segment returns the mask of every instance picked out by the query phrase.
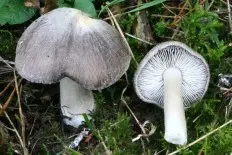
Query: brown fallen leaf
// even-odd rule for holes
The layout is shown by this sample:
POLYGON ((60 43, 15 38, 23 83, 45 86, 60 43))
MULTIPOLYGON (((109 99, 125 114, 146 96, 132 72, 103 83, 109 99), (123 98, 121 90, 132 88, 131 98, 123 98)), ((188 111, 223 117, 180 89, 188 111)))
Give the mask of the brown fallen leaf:
POLYGON ((35 8, 39 9, 40 7, 40 0, 25 0, 24 3, 25 6, 28 7, 35 8))
POLYGON ((41 8, 40 11, 41 14, 44 14, 56 8, 57 8, 56 0, 45 0, 44 7, 41 8))
POLYGON ((24 3, 25 6, 28 7, 40 9, 40 13, 43 14, 44 14, 56 8, 57 8, 56 0, 25 0, 24 3), (40 6, 42 5, 43 7, 40 6), (43 5, 44 3, 44 7, 43 5))
MULTIPOLYGON (((138 12, 138 15, 136 21, 134 23, 133 28, 133 32, 136 36, 137 37, 143 40, 154 44, 155 40, 153 36, 152 30, 148 19, 147 14, 145 10, 142 10, 138 12)), ((138 44, 141 51, 146 53, 149 49, 148 50, 149 45, 146 43, 140 41, 138 44)), ((142 0, 138 0, 138 5, 142 4, 143 2, 142 0)))
POLYGON ((89 143, 89 142, 92 138, 93 137, 93 133, 91 133, 86 137, 85 142, 85 143, 89 143))

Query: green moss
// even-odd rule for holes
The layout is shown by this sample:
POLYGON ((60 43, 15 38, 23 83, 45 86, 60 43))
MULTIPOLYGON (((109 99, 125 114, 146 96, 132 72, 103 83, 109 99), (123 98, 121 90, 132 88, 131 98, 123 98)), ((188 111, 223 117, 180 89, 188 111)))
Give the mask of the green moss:
POLYGON ((134 132, 133 132, 131 124, 131 119, 129 115, 125 113, 123 114, 118 113, 116 119, 113 119, 105 120, 98 133, 99 133, 99 136, 102 137, 101 141, 103 142, 106 148, 105 148, 101 150, 94 150, 94 152, 102 154, 102 153, 106 151, 106 149, 111 152, 115 155, 126 154, 130 155, 131 154, 139 154, 140 150, 139 148, 138 150, 138 143, 132 143, 132 136, 134 132))
MULTIPOLYGON (((155 105, 142 102, 137 96, 133 87, 133 80, 134 74, 137 68, 135 62, 131 61, 131 65, 127 73, 127 79, 125 75, 116 83, 110 87, 100 91, 94 91, 95 100, 97 107, 92 116, 94 120, 92 123, 94 127, 93 131, 99 135, 93 137, 88 144, 84 142, 81 143, 79 152, 86 154, 103 154, 108 151, 114 154, 149 154, 154 154, 160 151, 163 154, 174 151, 181 147, 167 143, 164 139, 164 117, 163 110, 155 105), (125 106, 121 101, 122 90, 127 86, 127 90, 124 95, 125 100, 141 123, 148 120, 156 127, 155 133, 149 137, 149 142, 144 138, 132 143, 132 139, 142 132, 138 125, 125 106)), ((223 124, 227 119, 231 119, 231 115, 225 118, 225 110, 228 103, 219 98, 219 88, 217 88, 217 76, 219 73, 228 74, 232 74, 232 54, 229 52, 232 48, 227 46, 231 41, 227 34, 226 24, 220 21, 218 15, 214 12, 210 11, 199 5, 194 5, 199 1, 195 0, 188 3, 188 10, 185 10, 183 18, 179 23, 179 29, 185 34, 177 35, 174 39, 184 42, 205 57, 209 63, 211 74, 211 79, 208 91, 203 100, 193 106, 186 111, 186 115, 188 128, 188 142, 192 142, 223 124)), ((71 140, 66 135, 62 135, 60 121, 58 87, 50 86, 54 88, 49 91, 45 88, 51 87, 42 85, 38 86, 34 86, 27 83, 23 87, 21 95, 24 113, 28 124, 26 133, 27 137, 35 148, 36 153, 45 154, 53 153, 75 154, 75 151, 67 149, 62 143, 69 144, 71 140), (39 97, 49 94, 56 101, 41 101, 39 97), (36 120, 32 134, 29 135, 34 120, 36 120), (54 134, 61 138, 62 142, 57 140, 54 134)), ((211 155, 216 154, 230 154, 232 146, 232 124, 212 134, 212 135, 188 148, 183 150, 180 154, 186 155, 205 154, 211 155)), ((147 9, 148 17, 157 36, 171 36, 173 31, 167 28, 172 20, 154 17, 149 17, 153 13, 158 14, 158 13, 166 15, 167 11, 160 6, 147 9)), ((0 54, 3 58, 12 60, 14 59, 16 42, 14 37, 11 31, 0 30, 0 54)), ((119 23, 123 31, 128 33, 133 34, 133 25, 136 18, 136 13, 122 16, 119 23)), ((128 37, 126 37, 137 61, 140 62, 146 53, 142 53, 138 47, 138 40, 128 37)), ((15 121, 15 112, 11 116, 15 121)), ((9 146, 9 155, 13 149, 9 146)), ((173 11, 178 14, 178 10, 173 11)), ((11 104, 12 107, 17 104, 11 104)), ((75 133, 79 133, 75 129, 75 133)))
POLYGON ((210 66, 217 67, 221 57, 223 56, 226 51, 227 46, 225 44, 223 40, 219 35, 221 30, 223 26, 222 22, 219 21, 218 16, 215 12, 208 11, 200 6, 201 5, 196 5, 192 12, 189 13, 189 15, 185 16, 181 24, 181 28, 184 32, 184 38, 187 44, 207 59, 210 65, 210 66))
POLYGON ((160 21, 155 24, 155 29, 154 27, 155 30, 155 34, 158 36, 162 36, 160 35, 166 34, 166 29, 169 24, 169 22, 167 21, 162 20, 160 21))
POLYGON ((15 42, 13 34, 10 31, 6 30, 0 30, 0 55, 5 59, 10 60, 14 60, 15 52, 15 42))

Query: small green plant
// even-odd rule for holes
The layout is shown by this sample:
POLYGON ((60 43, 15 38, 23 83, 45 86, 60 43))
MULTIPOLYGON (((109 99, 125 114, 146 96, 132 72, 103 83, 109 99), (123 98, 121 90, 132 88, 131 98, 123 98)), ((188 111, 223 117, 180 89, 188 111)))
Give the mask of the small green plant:
POLYGON ((8 148, 6 154, 9 155, 14 155, 14 151, 9 143, 8 148))
POLYGON ((74 1, 75 0, 57 0, 57 6, 60 7, 73 7, 74 1))
POLYGON ((44 155, 50 155, 49 151, 46 145, 44 144, 43 143, 41 150, 41 155, 43 154, 44 155))
MULTIPOLYGON (((190 148, 184 150, 179 154, 184 155, 193 155, 197 154, 220 155, 230 155, 232 152, 232 138, 231 131, 232 133, 231 125, 230 125, 226 127, 217 132, 211 136, 209 136, 203 140, 197 143, 190 148)), ((215 127, 211 125, 211 129, 208 129, 209 131, 214 129, 215 127)), ((206 132, 205 134, 207 134, 206 132)))
POLYGON ((83 11, 84 12, 88 14, 92 17, 97 17, 96 9, 95 8, 93 3, 91 2, 95 0, 76 0, 74 1, 74 5, 73 7, 83 11))
POLYGON ((159 22, 155 24, 155 34, 159 36, 163 35, 165 33, 166 29, 169 24, 169 22, 163 20, 159 21, 159 22))
MULTIPOLYGON (((16 24, 21 24, 27 21, 32 18, 35 14, 36 13, 36 9, 32 8, 29 8, 24 5, 24 0, 1 0, 0 3, 0 26, 7 24, 13 25, 16 24)), ((96 17, 97 15, 96 10, 93 3, 91 3, 95 0, 58 0, 56 4, 60 7, 72 7, 80 10, 87 13, 88 14, 93 17, 96 17)))
POLYGON ((135 20, 137 17, 137 15, 135 14, 128 14, 128 16, 124 18, 123 17, 120 21, 120 25, 124 30, 124 32, 131 33, 132 29, 133 29, 133 25, 135 21, 135 20))
POLYGON ((58 7, 69 7, 78 9, 88 14, 92 17, 97 17, 96 9, 95 8, 93 2, 95 0, 58 0, 57 3, 58 7))
POLYGON ((138 151, 142 151, 137 147, 136 143, 132 143, 132 138, 133 132, 130 120, 130 116, 127 114, 122 114, 118 113, 117 116, 116 120, 112 119, 113 120, 106 120, 102 126, 100 130, 98 130, 98 136, 102 142, 103 146, 104 144, 104 149, 99 149, 98 147, 93 151, 98 153, 103 152, 110 152, 115 155, 124 154, 138 154, 137 150, 138 151))
POLYGON ((219 62, 220 59, 224 54, 227 47, 224 43, 224 41, 220 39, 219 35, 220 29, 223 25, 218 19, 218 17, 216 13, 208 11, 200 6, 201 5, 196 5, 192 12, 191 12, 184 18, 182 22, 181 27, 184 32, 184 37, 188 45, 190 46, 201 54, 211 63, 219 62))
POLYGON ((1 0, 0 3, 0 26, 3 25, 7 24, 7 23, 11 25, 24 23, 25 22, 29 20, 35 13, 35 9, 31 8, 26 8, 28 7, 24 6, 24 0, 1 0))
POLYGON ((4 58, 13 60, 12 59, 14 58, 15 52, 14 37, 12 33, 10 31, 6 30, 0 30, 0 55, 4 58))

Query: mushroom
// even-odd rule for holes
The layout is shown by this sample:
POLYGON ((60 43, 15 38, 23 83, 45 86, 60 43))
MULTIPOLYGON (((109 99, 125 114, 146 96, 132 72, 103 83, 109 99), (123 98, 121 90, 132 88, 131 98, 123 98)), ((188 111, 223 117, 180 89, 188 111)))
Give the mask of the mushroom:
POLYGON ((169 41, 160 44, 151 49, 141 62, 138 67, 137 71, 134 78, 134 84, 135 90, 139 98, 145 102, 155 104, 164 109, 165 127, 165 134, 164 136, 165 140, 171 143, 183 145, 187 143, 187 130, 184 109, 191 106, 192 103, 194 103, 203 97, 208 87, 209 79, 210 75, 209 70, 207 63, 202 56, 195 52, 184 44, 179 42, 173 41, 169 41))
POLYGON ((24 78, 31 82, 47 84, 55 83, 60 81, 60 92, 61 110, 64 117, 64 122, 69 125, 76 127, 80 125, 83 120, 82 114, 84 113, 89 114, 94 108, 94 99, 91 90, 99 90, 108 87, 116 82, 125 73, 129 66, 130 60, 130 55, 128 49, 119 33, 110 25, 104 21, 97 19, 93 19, 79 10, 71 8, 58 8, 40 17, 31 24, 25 31, 19 40, 17 45, 15 63, 18 73, 24 78))

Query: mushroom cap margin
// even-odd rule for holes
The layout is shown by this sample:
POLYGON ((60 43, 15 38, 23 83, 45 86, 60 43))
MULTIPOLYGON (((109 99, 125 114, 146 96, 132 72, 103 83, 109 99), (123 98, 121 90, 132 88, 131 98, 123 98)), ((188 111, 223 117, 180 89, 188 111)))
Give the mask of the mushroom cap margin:
POLYGON ((76 81, 88 89, 92 90, 105 88, 116 82, 125 72, 129 68, 130 60, 130 54, 119 33, 111 26, 106 22, 96 19, 89 18, 87 15, 78 10, 70 8, 58 8, 40 17, 27 28, 19 40, 16 51, 16 68, 19 74, 24 78, 32 82, 48 84, 57 82, 64 77, 68 77, 76 81), (86 43, 93 43, 91 44, 82 46, 79 42, 86 43), (98 46, 96 49, 92 44, 98 42, 98 46), (79 59, 82 63, 76 63, 76 59, 79 59), (81 51, 90 48, 90 50, 85 52, 81 51), (63 38, 69 38, 66 42, 63 38), (74 45, 72 39, 76 39, 74 45), (75 54, 71 56, 66 56, 71 54, 69 53, 75 54), (89 62, 92 66, 87 66, 89 62), (91 60, 87 59, 91 56, 91 60), (74 68, 79 67, 78 70, 74 68), (81 14, 80 18, 77 17, 81 14), (80 37, 77 39, 74 37, 80 37), (93 40, 87 40, 88 38, 93 40), (55 41, 49 41, 53 39, 55 41), (96 53, 90 53, 94 51, 96 53), (93 75, 94 72, 97 75, 93 75), (97 59, 100 61, 95 61, 97 59))
MULTIPOLYGON (((145 56, 138 66, 134 76, 134 85, 135 91, 139 98, 143 101, 149 103, 155 104, 160 107, 163 108, 163 103, 159 103, 151 99, 147 99, 142 93, 139 89, 138 82, 138 78, 141 72, 147 63, 153 56, 159 52, 159 50, 163 49, 169 46, 178 46, 184 49, 190 53, 188 54, 190 54, 198 58, 202 61, 205 66, 206 72, 206 80, 204 90, 201 94, 201 96, 196 100, 200 100, 203 97, 207 90, 209 84, 210 76, 209 68, 207 63, 204 58, 193 50, 183 43, 176 41, 168 41, 161 43, 152 48, 145 56)), ((184 107, 186 108, 190 107, 193 102, 191 102, 191 103, 187 105, 184 102, 184 107)))

